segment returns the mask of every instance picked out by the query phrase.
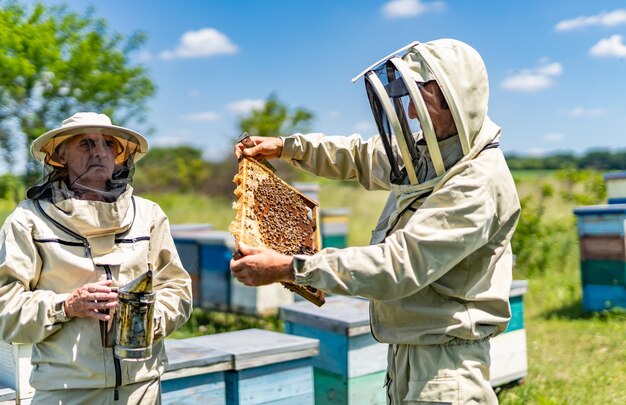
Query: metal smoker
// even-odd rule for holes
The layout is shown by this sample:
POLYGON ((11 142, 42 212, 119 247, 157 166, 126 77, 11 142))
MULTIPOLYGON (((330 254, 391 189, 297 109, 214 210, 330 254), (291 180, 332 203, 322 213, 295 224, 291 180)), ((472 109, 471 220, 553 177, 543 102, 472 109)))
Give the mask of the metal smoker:
POLYGON ((148 271, 118 290, 119 303, 115 315, 115 338, 114 355, 118 358, 125 360, 134 361, 144 360, 151 357, 152 351, 154 306, 156 294, 153 290, 152 281, 152 270, 148 271))

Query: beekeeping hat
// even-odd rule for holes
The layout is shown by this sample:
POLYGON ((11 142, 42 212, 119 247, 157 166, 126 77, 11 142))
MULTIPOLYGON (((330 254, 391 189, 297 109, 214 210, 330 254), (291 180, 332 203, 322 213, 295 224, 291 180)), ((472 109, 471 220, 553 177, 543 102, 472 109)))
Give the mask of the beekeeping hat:
POLYGON ((117 142, 116 164, 122 164, 132 157, 135 162, 142 158, 148 150, 148 143, 144 136, 135 131, 124 127, 113 125, 108 115, 91 112, 78 112, 71 117, 63 121, 60 127, 49 131, 34 140, 31 145, 31 153, 40 162, 53 166, 60 167, 65 166, 57 160, 56 154, 58 146, 66 140, 76 135, 91 133, 95 133, 114 137, 117 142))

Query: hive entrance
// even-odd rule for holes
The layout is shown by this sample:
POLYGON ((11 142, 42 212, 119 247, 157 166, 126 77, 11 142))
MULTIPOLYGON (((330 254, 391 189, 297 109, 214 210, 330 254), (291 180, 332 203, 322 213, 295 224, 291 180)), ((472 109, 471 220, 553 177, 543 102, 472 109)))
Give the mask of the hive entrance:
MULTIPOLYGON (((253 159, 243 158, 239 164, 239 169, 234 181, 237 186, 235 193, 237 199, 235 203, 236 217, 229 229, 237 242, 241 241, 252 246, 270 248, 284 254, 290 255, 301 254, 310 255, 320 251, 320 238, 318 214, 318 204, 304 195, 281 179, 264 166, 253 159)), ((324 292, 309 286, 302 286, 291 283, 281 283, 287 288, 317 305, 324 304, 324 292)))

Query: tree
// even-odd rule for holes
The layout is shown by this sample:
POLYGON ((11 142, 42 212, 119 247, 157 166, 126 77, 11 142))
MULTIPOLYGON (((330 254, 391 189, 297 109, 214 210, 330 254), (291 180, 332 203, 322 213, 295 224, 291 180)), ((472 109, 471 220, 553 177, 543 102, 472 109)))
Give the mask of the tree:
MULTIPOLYGON (((129 58, 146 40, 144 33, 135 33, 127 37, 120 34, 108 32, 104 19, 94 18, 92 8, 83 16, 69 11, 66 6, 55 6, 47 7, 39 3, 32 6, 25 6, 16 1, 0 1, 0 117, 0 144, 3 159, 10 165, 15 164, 14 153, 19 145, 28 144, 44 132, 59 125, 61 121, 78 111, 95 111, 105 113, 118 125, 139 124, 145 121, 146 100, 155 93, 155 87, 142 66, 133 64, 129 58)), ((36 164, 27 156, 27 176, 31 181, 38 173, 36 164)))
POLYGON ((254 136, 280 136, 289 135, 295 132, 306 132, 310 123, 314 117, 312 113, 299 107, 290 113, 287 106, 281 103, 275 95, 270 95, 262 108, 253 110, 249 116, 242 118, 239 125, 242 132, 245 131, 254 136))
POLYGON ((210 167, 202 158, 202 152, 198 149, 191 146, 179 146, 167 148, 159 147, 151 148, 146 157, 137 163, 138 169, 133 178, 138 192, 184 192, 197 191, 203 184, 207 183, 211 173, 210 167))

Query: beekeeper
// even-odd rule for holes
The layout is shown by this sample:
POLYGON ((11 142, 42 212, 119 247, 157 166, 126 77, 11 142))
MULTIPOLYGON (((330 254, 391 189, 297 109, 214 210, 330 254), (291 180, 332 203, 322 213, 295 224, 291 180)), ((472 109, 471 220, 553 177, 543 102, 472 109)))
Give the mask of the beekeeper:
POLYGON ((273 281, 292 281, 317 287, 329 293, 363 296, 370 299, 372 333, 377 340, 389 344, 386 386, 389 404, 422 402, 494 404, 498 402, 489 382, 489 338, 504 331, 511 316, 508 299, 512 277, 512 256, 510 244, 520 213, 520 205, 514 182, 499 146, 500 130, 488 117, 488 80, 485 66, 479 54, 467 44, 449 38, 425 43, 415 42, 374 64, 356 78, 364 77, 366 92, 380 134, 365 141, 359 136, 333 137, 320 134, 296 135, 283 138, 252 138, 257 145, 249 149, 237 144, 236 154, 260 158, 280 158, 316 175, 341 180, 355 180, 368 190, 391 190, 390 194, 368 246, 325 249, 312 256, 285 256, 267 249, 239 246, 244 258, 230 262, 233 275, 247 285, 258 285, 273 281))
POLYGON ((31 152, 44 166, 47 174, 43 182, 27 190, 27 198, 7 218, 1 231, 0 266, 0 340, 33 344, 31 384, 35 389, 33 404, 140 404, 160 403, 160 377, 164 369, 165 353, 162 339, 178 328, 189 318, 191 307, 191 281, 180 260, 170 235, 168 219, 157 204, 134 195, 131 183, 135 163, 148 151, 146 138, 133 130, 113 125, 106 115, 82 111, 63 121, 61 126, 38 137, 31 145, 31 152), (150 266, 153 271, 153 285, 156 296, 154 307, 154 340, 151 357, 146 360, 129 362, 113 356, 110 327, 112 310, 118 305, 117 292, 112 288, 124 285, 147 271, 150 266))

